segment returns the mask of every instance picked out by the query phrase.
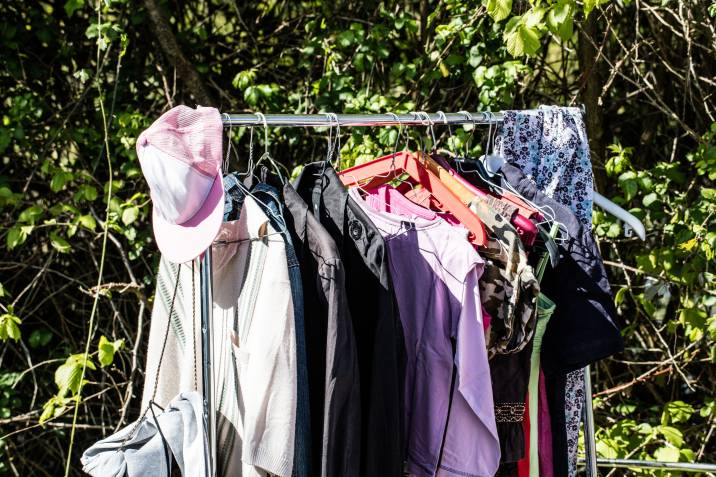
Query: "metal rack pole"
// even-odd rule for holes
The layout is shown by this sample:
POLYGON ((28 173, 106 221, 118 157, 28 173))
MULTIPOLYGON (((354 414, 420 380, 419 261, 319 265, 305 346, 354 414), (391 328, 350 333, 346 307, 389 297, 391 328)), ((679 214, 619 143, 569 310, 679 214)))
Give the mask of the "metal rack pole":
POLYGON ((585 451, 586 471, 587 477, 597 477, 598 473, 597 468, 596 448, 594 422, 592 399, 592 387, 591 382, 590 367, 586 366, 583 370, 584 376, 585 405, 584 412, 584 443, 585 451))
POLYGON ((222 114, 222 119, 225 126, 245 126, 310 127, 351 126, 387 126, 398 125, 407 126, 446 125, 469 124, 492 124, 501 123, 503 119, 502 113, 494 112, 425 113, 421 112, 406 114, 284 114, 222 114))
POLYGON ((202 348, 202 384, 204 412, 204 422, 207 430, 209 457, 205 471, 205 477, 214 477, 216 473, 216 424, 215 426, 216 416, 213 397, 213 377, 212 368, 213 348, 211 330, 213 296, 212 283, 212 265, 211 246, 203 254, 200 263, 200 285, 202 348))

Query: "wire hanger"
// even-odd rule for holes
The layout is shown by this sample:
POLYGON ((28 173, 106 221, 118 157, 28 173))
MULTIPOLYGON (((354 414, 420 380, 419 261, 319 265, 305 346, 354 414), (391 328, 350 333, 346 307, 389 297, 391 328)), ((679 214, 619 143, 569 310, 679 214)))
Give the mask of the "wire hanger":
POLYGON ((289 176, 290 174, 286 168, 281 164, 275 161, 269 151, 268 142, 268 126, 265 115, 262 113, 255 113, 256 116, 262 121, 264 130, 264 152, 253 167, 251 175, 255 177, 255 168, 259 166, 263 161, 267 161, 276 174, 281 184, 285 184, 285 177, 289 176))

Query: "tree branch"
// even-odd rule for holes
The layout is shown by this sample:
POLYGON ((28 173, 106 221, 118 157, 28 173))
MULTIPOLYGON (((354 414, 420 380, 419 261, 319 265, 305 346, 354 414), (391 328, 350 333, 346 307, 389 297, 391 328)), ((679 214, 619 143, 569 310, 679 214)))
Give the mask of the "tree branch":
POLYGON ((172 30, 169 22, 162 12, 157 0, 145 0, 144 2, 150 17, 152 26, 153 32, 169 62, 176 70, 178 75, 185 84, 189 91, 196 101, 204 106, 211 106, 216 104, 211 93, 204 83, 200 75, 191 62, 187 60, 172 30))

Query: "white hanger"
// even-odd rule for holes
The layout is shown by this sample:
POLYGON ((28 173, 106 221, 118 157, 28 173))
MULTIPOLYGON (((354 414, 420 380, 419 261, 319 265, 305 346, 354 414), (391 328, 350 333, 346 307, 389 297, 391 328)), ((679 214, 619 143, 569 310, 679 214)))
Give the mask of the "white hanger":
POLYGON ((594 203, 605 211, 624 222, 625 235, 628 237, 631 236, 632 232, 636 232, 637 235, 643 242, 646 237, 644 225, 638 218, 602 195, 596 191, 594 191, 594 203))

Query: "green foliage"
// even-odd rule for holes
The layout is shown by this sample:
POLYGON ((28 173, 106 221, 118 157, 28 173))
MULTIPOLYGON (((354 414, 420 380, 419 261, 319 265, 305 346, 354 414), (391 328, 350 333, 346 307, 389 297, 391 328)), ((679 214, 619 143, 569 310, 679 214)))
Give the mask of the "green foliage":
POLYGON ((512 11, 512 0, 483 0, 484 4, 490 17, 497 23, 509 17, 509 21, 505 24, 503 38, 508 52, 514 57, 531 56, 536 54, 543 47, 542 36, 548 32, 553 34, 555 38, 565 42, 572 38, 574 30, 574 17, 581 4, 585 17, 597 6, 607 3, 611 0, 587 0, 580 2, 573 0, 539 0, 531 1, 529 10, 509 16, 512 11))

